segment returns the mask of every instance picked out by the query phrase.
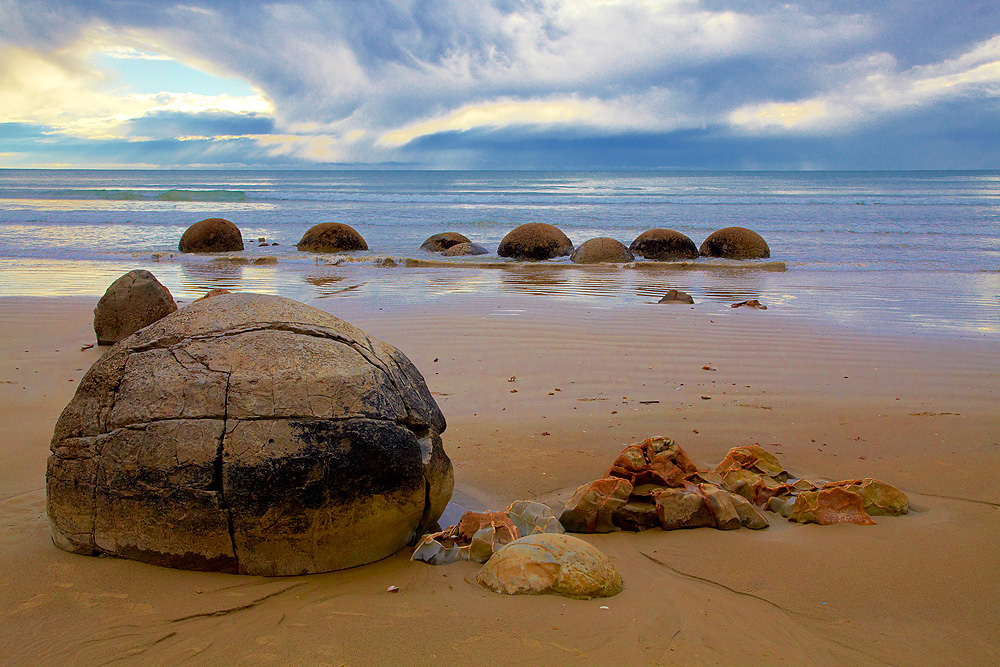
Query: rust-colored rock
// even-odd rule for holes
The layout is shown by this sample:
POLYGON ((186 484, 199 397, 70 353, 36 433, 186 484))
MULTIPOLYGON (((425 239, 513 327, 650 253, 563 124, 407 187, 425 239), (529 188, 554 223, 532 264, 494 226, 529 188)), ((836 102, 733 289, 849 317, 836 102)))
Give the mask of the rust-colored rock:
POLYGON ((210 218, 198 222, 190 226, 184 233, 179 241, 178 248, 180 252, 189 253, 231 252, 245 250, 241 232, 235 224, 225 219, 219 218, 210 218))
POLYGON ((770 257, 770 250, 765 240, 757 233, 749 229, 741 227, 728 227, 713 232, 701 245, 699 251, 701 256, 734 259, 754 259, 770 257))
POLYGON ((824 525, 828 525, 840 523, 854 523, 860 525, 871 525, 876 524, 865 510, 863 500, 860 494, 840 487, 823 488, 818 491, 809 491, 801 493, 796 501, 794 509, 789 519, 801 523, 808 523, 812 522, 824 525))
POLYGON ((570 255, 573 250, 573 245, 569 238, 555 226, 545 223, 526 223, 519 226, 507 234, 502 240, 497 249, 497 254, 502 257, 510 257, 518 260, 539 261, 557 257, 570 255))
POLYGON ((430 252, 441 252, 459 244, 472 242, 467 237, 459 233, 450 231, 440 233, 433 235, 427 239, 421 244, 420 249, 430 252))
POLYGON ((646 259, 657 261, 671 261, 687 259, 693 259, 698 257, 698 249, 692 240, 682 233, 671 229, 655 228, 642 233, 628 246, 631 252, 646 259))
POLYGON ((560 516, 560 522, 567 531, 584 533, 609 532, 616 530, 613 518, 614 512, 626 503, 634 486, 628 481, 617 477, 606 477, 583 485, 578 488, 560 516))
POLYGON ((883 481, 871 478, 866 478, 862 480, 851 480, 826 484, 823 488, 841 487, 849 491, 859 494, 862 498, 864 509, 870 516, 899 516, 907 514, 909 509, 908 497, 897 488, 883 481))
POLYGON ((605 477, 617 477, 628 480, 633 486, 651 484, 672 487, 682 487, 689 476, 697 473, 697 468, 684 451, 676 442, 664 437, 654 437, 637 444, 627 446, 619 455, 605 474, 605 477))
POLYGON ((574 250, 571 256, 571 261, 578 264, 614 263, 619 264, 630 262, 635 259, 633 253, 622 243, 612 238, 606 237, 600 237, 587 240, 574 250))
POLYGON ((369 250, 368 245, 362 236, 352 227, 343 223, 327 222, 315 225, 305 232, 297 246, 298 251, 322 253, 331 253, 369 250))

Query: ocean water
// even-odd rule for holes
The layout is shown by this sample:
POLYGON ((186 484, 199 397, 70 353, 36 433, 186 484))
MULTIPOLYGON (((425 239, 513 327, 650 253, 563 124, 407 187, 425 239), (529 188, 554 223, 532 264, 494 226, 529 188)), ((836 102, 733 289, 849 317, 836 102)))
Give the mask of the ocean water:
POLYGON ((671 287, 691 293, 698 308, 721 312, 737 301, 757 298, 774 313, 877 333, 987 338, 1000 336, 1000 172, 599 172, 0 170, 0 296, 99 296, 116 277, 133 268, 150 269, 179 299, 190 300, 215 287, 275 293, 306 301, 342 298, 389 306, 440 300, 528 298, 572 300, 598 309, 654 303, 671 287), (699 245, 713 230, 732 225, 752 228, 768 240, 772 259, 750 262, 707 260, 594 267, 574 265, 566 258, 530 265, 497 258, 496 245, 513 227, 533 220, 557 225, 577 244, 597 236, 609 236, 628 244, 644 230, 662 226, 683 232, 699 245), (220 256, 178 254, 177 242, 186 227, 206 217, 225 217, 241 227, 247 250, 220 256), (294 246, 308 227, 327 220, 350 224, 364 236, 371 250, 342 256, 299 253, 294 246), (458 231, 492 251, 488 256, 445 260, 418 249, 424 238, 442 231, 458 231))

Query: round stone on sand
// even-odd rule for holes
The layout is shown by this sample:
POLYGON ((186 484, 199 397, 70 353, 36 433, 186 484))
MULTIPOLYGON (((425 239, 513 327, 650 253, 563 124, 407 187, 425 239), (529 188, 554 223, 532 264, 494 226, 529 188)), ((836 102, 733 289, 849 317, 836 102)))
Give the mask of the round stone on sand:
POLYGON ((89 370, 55 426, 47 472, 47 508, 55 544, 69 552, 118 556, 163 566, 270 576, 288 576, 349 568, 390 556, 434 525, 450 498, 454 475, 440 437, 447 424, 418 371, 399 350, 322 311, 281 297, 233 292, 198 301, 142 329, 108 350, 89 370))
POLYGON ((641 234, 630 244, 629 249, 635 254, 649 260, 660 261, 672 261, 686 259, 693 259, 698 257, 698 249, 692 240, 682 233, 671 229, 656 228, 645 231, 641 234))
POLYGON ((111 284, 94 309, 94 328, 98 345, 111 345, 144 327, 164 317, 178 309, 168 289, 159 282, 151 272, 143 270, 133 270, 119 278, 111 284))
POLYGON ((611 597, 623 590, 622 576, 608 557, 587 542, 567 534, 534 534, 513 541, 493 555, 480 572, 477 579, 480 584, 494 591, 509 594, 557 594, 573 598, 611 597))
POLYGON ((502 257, 509 257, 519 260, 539 261, 557 257, 570 255, 573 250, 573 245, 569 238, 555 226, 545 223, 525 223, 508 233, 502 240, 498 247, 497 254, 502 257))
POLYGON ((443 232, 431 236, 422 243, 420 249, 430 252, 440 252, 448 249, 456 245, 471 242, 468 238, 461 234, 456 232, 443 232))
POLYGON ((232 252, 245 250, 241 232, 235 224, 225 219, 219 218, 209 218, 191 225, 184 233, 179 241, 178 248, 180 252, 189 253, 232 252))
POLYGON ((635 258, 632 252, 622 243, 614 239, 606 237, 600 237, 587 240, 575 249, 571 256, 571 261, 580 264, 613 263, 625 263, 633 261, 635 258))
POLYGON ((713 232, 702 244, 700 248, 700 256, 734 259, 754 259, 770 257, 770 251, 767 243, 760 235, 749 229, 741 227, 728 227, 713 232))
POLYGON ((331 253, 368 250, 368 245, 361 235, 352 227, 342 223, 329 222, 318 224, 307 230, 297 245, 298 251, 303 251, 323 253, 331 253))

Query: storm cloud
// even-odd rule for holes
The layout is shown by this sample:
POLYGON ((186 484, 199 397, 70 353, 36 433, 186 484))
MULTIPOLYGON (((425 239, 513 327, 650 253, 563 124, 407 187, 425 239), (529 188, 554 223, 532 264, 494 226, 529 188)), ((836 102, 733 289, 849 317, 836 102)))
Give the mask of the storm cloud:
POLYGON ((47 162, 63 147, 61 161, 104 154, 110 162, 127 163, 145 149, 141 163, 182 164, 224 161, 243 164, 372 164, 401 162, 426 167, 513 168, 995 168, 1000 137, 1000 14, 989 2, 738 2, 719 0, 496 0, 472 3, 449 0, 342 2, 185 2, 2 0, 0 10, 0 122, 35 127, 48 138, 44 151, 33 151, 26 140, 0 137, 0 159, 13 166, 47 162), (128 92, 93 56, 166 58, 224 81, 242 81, 252 93, 238 96, 171 89, 156 94, 128 92), (90 142, 123 147, 120 152, 82 150, 90 142))

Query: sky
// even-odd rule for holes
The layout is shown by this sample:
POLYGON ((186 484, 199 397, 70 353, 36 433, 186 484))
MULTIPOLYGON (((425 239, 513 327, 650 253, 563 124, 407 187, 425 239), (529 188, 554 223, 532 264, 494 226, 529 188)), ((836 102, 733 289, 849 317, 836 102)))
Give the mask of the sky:
POLYGON ((154 167, 543 169, 1000 169, 1000 9, 996 1, 910 0, 807 0, 799 2, 708 0, 390 0, 256 2, 252 0, 76 0, 0 0, 0 167, 154 167))

